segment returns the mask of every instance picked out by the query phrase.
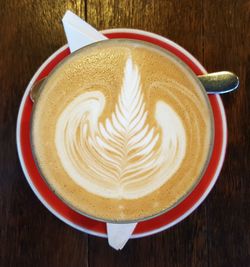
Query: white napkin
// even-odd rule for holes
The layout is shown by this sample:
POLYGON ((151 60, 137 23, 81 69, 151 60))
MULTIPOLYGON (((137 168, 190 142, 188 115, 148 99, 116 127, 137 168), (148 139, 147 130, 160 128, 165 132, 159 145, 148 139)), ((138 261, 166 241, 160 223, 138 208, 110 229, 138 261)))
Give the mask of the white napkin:
POLYGON ((71 52, 73 52, 85 46, 95 42, 100 41, 107 39, 106 37, 99 32, 89 24, 87 23, 79 17, 70 11, 68 9, 65 14, 62 20, 65 32, 69 47, 71 52))
MULTIPOLYGON (((107 38, 90 25, 84 21, 79 17, 70 11, 67 11, 64 16, 62 20, 69 47, 72 53, 80 48, 95 42, 107 39, 107 38)), ((115 249, 118 250, 122 249, 129 239, 133 232, 137 224, 138 223, 124 224, 115 224, 107 223, 107 227, 108 239, 109 245, 115 249)))
POLYGON ((122 224, 115 224, 107 223, 107 227, 108 239, 109 245, 117 250, 121 250, 125 245, 129 239, 133 232, 137 224, 138 223, 122 224))

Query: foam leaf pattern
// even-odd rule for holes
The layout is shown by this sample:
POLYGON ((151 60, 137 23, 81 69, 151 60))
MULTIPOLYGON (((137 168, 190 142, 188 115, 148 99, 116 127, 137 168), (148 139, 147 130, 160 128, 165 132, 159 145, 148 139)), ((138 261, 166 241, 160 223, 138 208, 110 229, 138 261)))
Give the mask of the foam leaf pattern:
POLYGON ((148 113, 141 85, 140 74, 138 68, 129 56, 125 65, 123 82, 119 97, 112 113, 103 123, 98 121, 106 104, 104 95, 99 91, 85 92, 74 99, 61 114, 57 123, 55 141, 59 157, 65 170, 72 179, 86 190, 103 197, 132 199, 144 196, 159 188, 176 170, 180 164, 185 154, 185 131, 181 121, 176 112, 164 102, 160 101, 156 104, 155 113, 156 121, 159 127, 152 127, 147 123, 148 113))

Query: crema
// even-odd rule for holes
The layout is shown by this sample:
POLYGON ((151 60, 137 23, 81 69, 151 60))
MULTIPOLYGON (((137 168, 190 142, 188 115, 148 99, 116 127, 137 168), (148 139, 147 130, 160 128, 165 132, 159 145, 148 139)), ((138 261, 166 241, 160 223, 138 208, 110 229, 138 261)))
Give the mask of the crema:
POLYGON ((39 170, 52 189, 67 203, 78 211, 102 220, 121 221, 139 220, 158 214, 174 205, 189 193, 202 175, 210 154, 213 138, 213 124, 210 106, 206 94, 192 72, 174 56, 154 46, 142 42, 129 40, 108 40, 83 48, 64 60, 50 75, 44 85, 34 108, 32 123, 32 138, 33 150, 39 170))

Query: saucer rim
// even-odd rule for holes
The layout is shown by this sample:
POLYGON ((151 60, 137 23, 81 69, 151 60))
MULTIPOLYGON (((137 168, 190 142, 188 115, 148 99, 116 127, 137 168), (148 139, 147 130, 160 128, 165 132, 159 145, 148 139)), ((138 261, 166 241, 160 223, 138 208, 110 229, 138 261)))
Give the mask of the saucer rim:
MULTIPOLYGON (((21 147, 20 138, 21 120, 23 112, 25 102, 29 93, 31 87, 43 70, 48 64, 52 60, 58 55, 62 52, 68 48, 68 45, 64 45, 56 51, 49 57, 43 63, 37 70, 27 86, 24 94, 22 98, 18 113, 18 116, 16 130, 16 138, 18 155, 24 175, 30 186, 33 191, 38 198, 47 209, 58 218, 70 226, 78 230, 94 236, 102 237, 107 238, 107 234, 105 234, 92 230, 90 230, 82 226, 77 225, 57 212, 43 197, 33 183, 28 172, 24 161, 22 152, 21 147)), ((227 138, 227 125, 225 112, 223 104, 220 96, 216 94, 216 99, 218 103, 221 115, 222 122, 223 136, 222 140, 223 140, 222 148, 219 161, 217 165, 216 171, 214 175, 206 189, 202 195, 195 203, 195 204, 184 213, 172 222, 160 227, 153 230, 142 232, 144 233, 133 234, 130 238, 138 238, 147 236, 155 234, 165 230, 175 225, 183 220, 193 212, 205 199, 214 186, 219 176, 224 160, 226 152, 227 138)), ((131 33, 151 37, 163 42, 169 44, 174 47, 182 53, 192 61, 202 72, 207 73, 206 69, 204 68, 198 60, 185 49, 169 39, 154 33, 136 29, 120 28, 114 29, 108 29, 100 32, 104 34, 121 33, 131 33)))

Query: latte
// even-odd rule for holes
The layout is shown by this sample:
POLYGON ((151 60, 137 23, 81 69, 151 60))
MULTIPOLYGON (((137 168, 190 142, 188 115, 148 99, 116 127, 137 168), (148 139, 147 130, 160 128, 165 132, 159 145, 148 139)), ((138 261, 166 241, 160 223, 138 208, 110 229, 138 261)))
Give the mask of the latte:
POLYGON ((31 137, 34 155, 41 174, 58 196, 75 209, 85 214, 102 220, 121 221, 140 220, 157 214, 171 207, 188 194, 198 181, 203 172, 210 155, 213 138, 213 123, 208 99, 197 79, 186 66, 172 55, 152 45, 137 41, 125 40, 108 40, 83 48, 64 60, 48 77, 34 106, 31 137))

